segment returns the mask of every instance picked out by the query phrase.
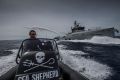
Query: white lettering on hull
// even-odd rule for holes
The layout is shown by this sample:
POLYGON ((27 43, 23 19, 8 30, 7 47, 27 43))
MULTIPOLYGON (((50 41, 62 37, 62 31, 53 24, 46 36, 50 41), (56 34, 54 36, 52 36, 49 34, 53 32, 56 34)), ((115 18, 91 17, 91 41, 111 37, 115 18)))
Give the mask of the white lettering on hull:
POLYGON ((29 80, 29 75, 25 75, 25 76, 18 77, 18 80, 29 80))
POLYGON ((58 70, 54 70, 52 71, 44 72, 31 74, 31 78, 30 75, 19 76, 17 80, 41 80, 55 78, 59 77, 59 75, 58 70))
POLYGON ((42 80, 47 79, 56 78, 60 75, 58 75, 58 71, 56 70, 57 71, 52 71, 40 73, 32 74, 32 80, 42 80))

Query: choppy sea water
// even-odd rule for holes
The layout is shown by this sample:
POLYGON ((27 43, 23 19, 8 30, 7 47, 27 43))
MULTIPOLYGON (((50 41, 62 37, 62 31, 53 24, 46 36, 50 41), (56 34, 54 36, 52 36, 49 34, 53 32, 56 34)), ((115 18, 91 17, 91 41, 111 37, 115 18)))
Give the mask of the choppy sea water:
MULTIPOLYGON (((105 38, 101 37, 96 37, 96 39, 95 38, 88 41, 89 40, 78 41, 80 40, 76 40, 70 41, 72 40, 66 41, 59 41, 58 43, 60 54, 62 58, 62 61, 73 69, 81 73, 87 77, 91 80, 120 80, 120 43, 120 39, 109 38, 107 37, 105 38), (94 40, 99 39, 100 41, 98 42, 94 40), (102 40, 103 40, 104 43, 99 42, 102 40), (106 40, 107 44, 104 44, 106 40)), ((0 41, 0 75, 4 74, 7 71, 12 67, 16 65, 15 60, 16 55, 21 42, 22 41, 16 41, 9 40, 5 41, 0 41)))

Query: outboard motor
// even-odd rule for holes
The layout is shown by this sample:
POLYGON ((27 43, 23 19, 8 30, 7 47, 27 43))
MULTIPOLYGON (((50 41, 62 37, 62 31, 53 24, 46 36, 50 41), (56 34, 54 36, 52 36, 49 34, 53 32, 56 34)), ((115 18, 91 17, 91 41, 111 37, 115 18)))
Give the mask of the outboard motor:
POLYGON ((60 75, 59 66, 58 68, 58 63, 55 53, 53 52, 45 51, 47 52, 43 51, 45 52, 41 51, 32 51, 28 52, 25 52, 20 61, 19 65, 15 78, 15 80, 58 80, 60 75))

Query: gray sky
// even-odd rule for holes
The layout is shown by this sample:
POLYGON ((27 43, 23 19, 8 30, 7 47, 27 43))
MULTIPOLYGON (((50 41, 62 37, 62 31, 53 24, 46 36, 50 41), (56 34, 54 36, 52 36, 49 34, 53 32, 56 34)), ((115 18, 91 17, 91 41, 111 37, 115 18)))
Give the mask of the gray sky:
MULTIPOLYGON (((73 25, 73 21, 76 20, 79 22, 88 29, 94 28, 96 27, 100 27, 104 28, 109 27, 113 27, 113 26, 119 30, 120 30, 120 0, 0 0, 0 40, 3 39, 20 39, 27 38, 27 34, 29 30, 23 27, 40 27, 50 29, 55 31, 59 33, 66 33, 70 31, 70 27, 73 25)), ((41 36, 45 36, 46 35, 41 35, 46 33, 42 32, 40 34, 41 36)))

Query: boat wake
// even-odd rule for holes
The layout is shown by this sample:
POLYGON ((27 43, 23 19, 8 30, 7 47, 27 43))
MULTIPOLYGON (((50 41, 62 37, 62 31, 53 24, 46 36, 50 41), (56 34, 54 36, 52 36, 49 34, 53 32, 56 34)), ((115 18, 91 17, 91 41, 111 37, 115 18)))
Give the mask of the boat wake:
POLYGON ((82 55, 87 54, 89 53, 85 53, 81 51, 67 50, 66 50, 64 45, 59 45, 60 54, 62 58, 62 61, 70 67, 76 71, 80 72, 82 74, 91 80, 103 80, 107 78, 111 75, 112 75, 112 69, 108 66, 104 64, 97 62, 94 60, 89 58, 87 59, 83 57, 82 56, 82 55), (75 55, 79 55, 80 56, 75 56, 75 55))

